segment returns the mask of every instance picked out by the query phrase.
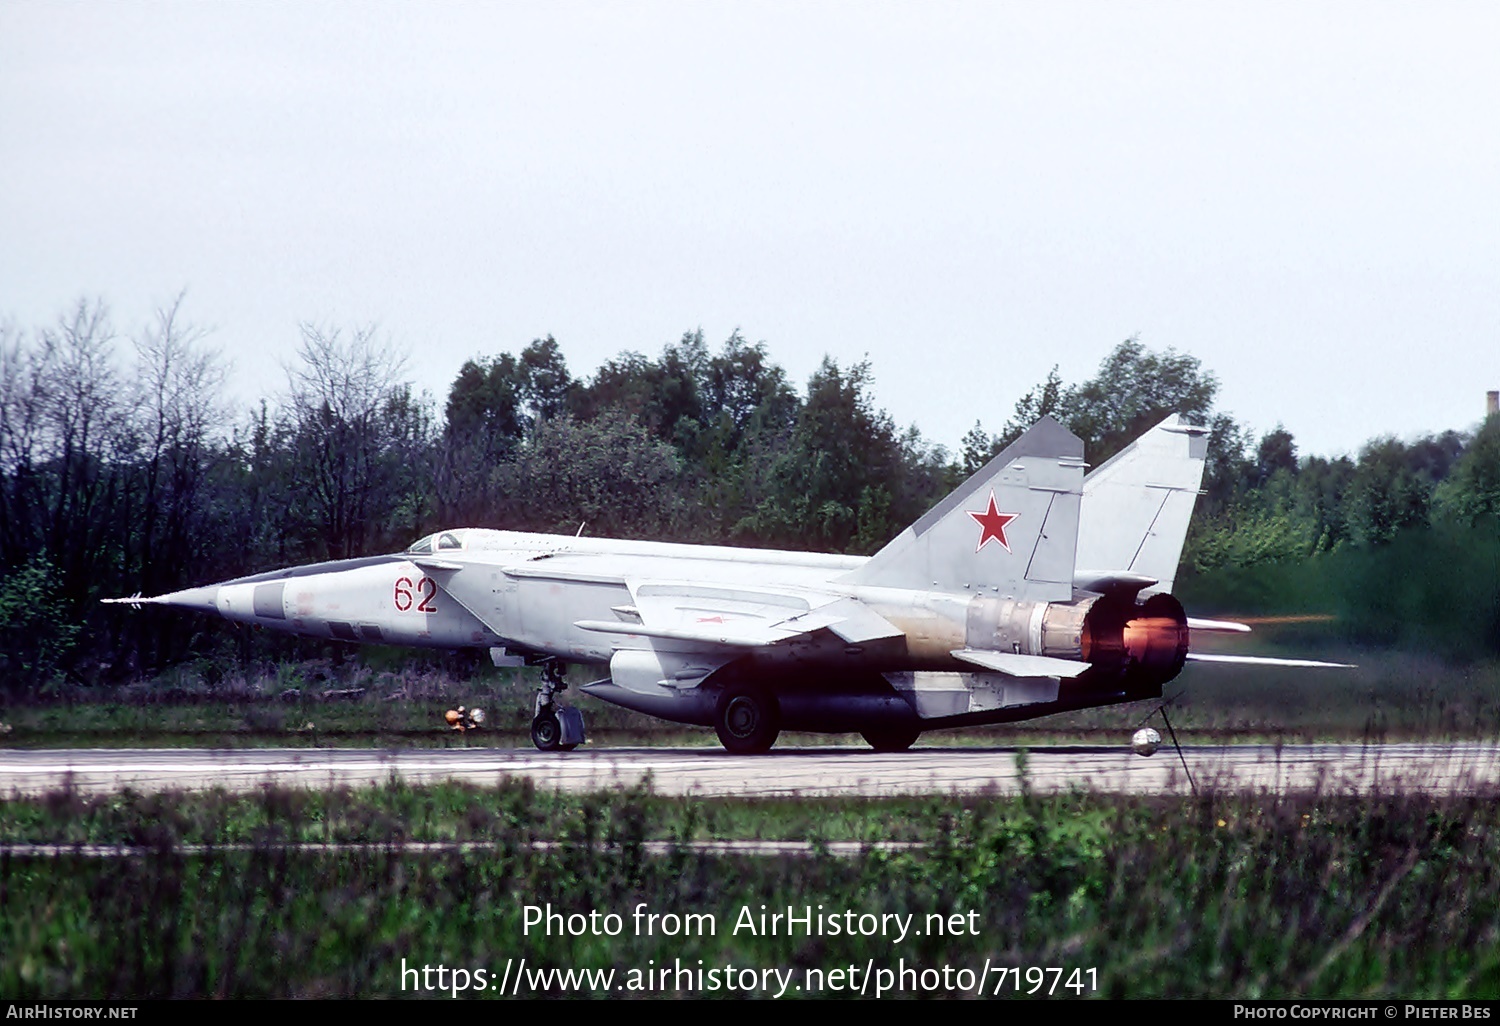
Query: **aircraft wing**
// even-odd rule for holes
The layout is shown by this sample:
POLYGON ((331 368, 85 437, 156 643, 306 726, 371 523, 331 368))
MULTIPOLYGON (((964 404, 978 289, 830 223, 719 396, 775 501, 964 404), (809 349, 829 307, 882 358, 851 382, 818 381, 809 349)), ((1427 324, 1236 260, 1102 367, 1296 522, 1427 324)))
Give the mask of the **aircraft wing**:
POLYGON ((741 586, 709 586, 693 582, 629 581, 634 606, 614 608, 619 621, 581 620, 574 625, 586 630, 697 643, 715 647, 763 647, 826 628, 850 644, 903 636, 900 630, 856 600, 823 592, 741 586))

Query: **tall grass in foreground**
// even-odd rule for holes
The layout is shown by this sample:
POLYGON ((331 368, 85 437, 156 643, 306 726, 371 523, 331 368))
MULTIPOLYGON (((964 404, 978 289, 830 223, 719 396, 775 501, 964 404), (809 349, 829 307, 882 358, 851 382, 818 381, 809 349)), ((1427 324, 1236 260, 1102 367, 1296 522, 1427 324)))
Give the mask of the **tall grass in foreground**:
POLYGON ((1097 968, 1099 996, 1306 996, 1495 997, 1500 994, 1500 811, 1492 797, 1468 797, 1206 794, 1194 799, 1089 795, 754 801, 667 799, 643 789, 578 796, 543 793, 519 782, 486 789, 455 785, 319 793, 268 789, 256 795, 81 796, 70 793, 0 804, 0 992, 10 997, 400 996, 402 962, 500 971, 508 958, 526 957, 532 967, 618 968, 670 965, 811 968, 924 966, 1097 968), (742 907, 873 913, 976 913, 977 935, 771 937, 732 932, 742 907), (728 857, 686 847, 688 841, 756 836, 911 840, 919 847, 857 856, 728 857), (625 927, 618 937, 524 935, 523 906, 550 903, 557 912, 619 912, 625 927), (707 936, 637 935, 629 915, 639 902, 660 913, 711 913, 718 928, 707 936), (147 853, 113 857, 21 855, 8 846, 50 841, 139 845, 147 853), (477 840, 492 848, 419 854, 402 845, 423 840, 477 840), (285 843, 365 842, 367 847, 314 852, 285 843), (184 854, 179 845, 246 843, 245 848, 184 854), (663 856, 646 850, 652 839, 675 841, 663 856))

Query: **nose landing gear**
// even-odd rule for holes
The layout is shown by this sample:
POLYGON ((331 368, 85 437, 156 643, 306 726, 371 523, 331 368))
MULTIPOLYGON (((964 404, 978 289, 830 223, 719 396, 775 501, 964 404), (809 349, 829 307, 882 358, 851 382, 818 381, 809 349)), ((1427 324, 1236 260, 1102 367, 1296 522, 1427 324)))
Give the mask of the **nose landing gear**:
POLYGON ((531 739, 536 748, 542 751, 571 751, 586 739, 581 711, 574 707, 560 705, 556 699, 557 693, 567 688, 564 663, 550 658, 543 663, 543 682, 537 694, 531 726, 531 739))

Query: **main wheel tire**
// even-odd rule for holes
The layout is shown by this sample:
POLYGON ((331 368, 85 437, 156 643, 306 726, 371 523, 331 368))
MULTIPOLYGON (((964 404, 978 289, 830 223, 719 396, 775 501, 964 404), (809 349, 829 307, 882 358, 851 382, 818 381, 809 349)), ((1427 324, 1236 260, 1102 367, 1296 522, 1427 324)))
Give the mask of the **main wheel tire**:
POLYGON ((561 745, 562 729, 557 717, 552 711, 545 711, 535 716, 531 724, 531 738, 534 745, 538 750, 545 751, 563 750, 565 746, 561 745))
POLYGON ((732 685, 722 693, 717 704, 715 727, 723 748, 734 754, 759 754, 771 749, 779 733, 779 710, 774 698, 761 689, 746 685, 732 685))
POLYGON ((876 752, 900 752, 910 748, 921 732, 917 727, 894 727, 860 732, 861 736, 876 752))

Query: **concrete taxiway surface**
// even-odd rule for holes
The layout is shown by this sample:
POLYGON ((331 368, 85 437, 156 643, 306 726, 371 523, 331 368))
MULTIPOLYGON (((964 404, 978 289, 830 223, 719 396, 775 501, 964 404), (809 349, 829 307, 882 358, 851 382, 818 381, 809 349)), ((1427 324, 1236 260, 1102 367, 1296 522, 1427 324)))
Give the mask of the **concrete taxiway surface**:
MULTIPOLYGON (((488 785, 507 777, 526 777, 542 788, 578 791, 636 785, 648 776, 656 793, 752 797, 802 795, 883 795, 940 792, 1018 792, 1022 782, 1017 749, 919 748, 899 754, 878 754, 862 748, 781 749, 764 756, 734 756, 717 749, 604 749, 545 754, 531 749, 474 748, 441 750, 271 749, 217 750, 0 750, 0 794, 43 792, 69 785, 81 791, 200 789, 248 790, 269 784, 315 788, 377 784, 396 778, 412 783, 455 780, 488 785)), ((1319 790, 1365 794, 1402 790, 1443 793, 1500 791, 1500 745, 1479 743, 1413 744, 1192 746, 1183 751, 1196 786, 1270 791, 1319 790)), ((1035 792, 1078 788, 1103 792, 1181 794, 1191 788, 1181 760, 1170 747, 1144 759, 1123 747, 1041 747, 1026 752, 1025 778, 1035 792)))

